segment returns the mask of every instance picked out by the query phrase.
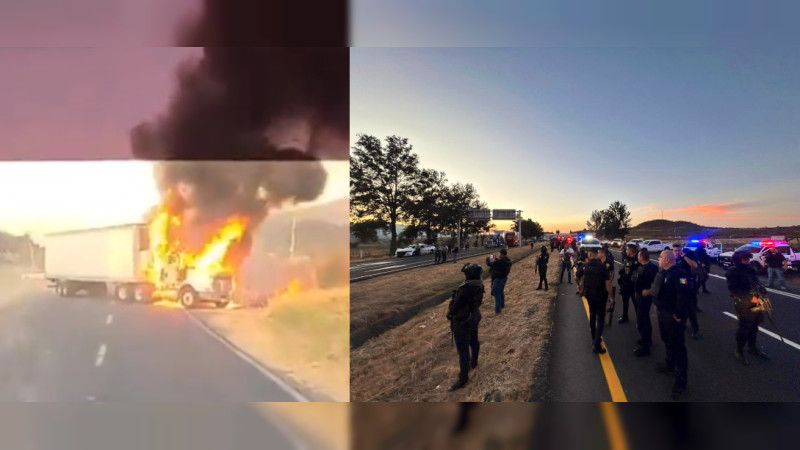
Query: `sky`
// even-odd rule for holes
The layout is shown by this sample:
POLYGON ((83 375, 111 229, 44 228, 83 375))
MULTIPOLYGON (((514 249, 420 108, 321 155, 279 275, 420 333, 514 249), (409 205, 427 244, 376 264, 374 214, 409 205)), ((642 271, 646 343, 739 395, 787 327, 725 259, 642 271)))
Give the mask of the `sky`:
MULTIPOLYGON (((29 233, 36 239, 47 233, 77 229, 141 222, 146 212, 160 200, 153 176, 152 162, 130 161, 68 161, 0 162, 0 224, 0 230, 18 235, 29 233)), ((328 175, 328 180, 324 192, 316 201, 302 204, 307 206, 345 198, 349 195, 349 163, 345 161, 322 161, 328 175)))
POLYGON ((544 46, 614 46, 656 47, 669 46, 685 47, 706 46, 761 45, 773 42, 799 42, 800 30, 796 25, 800 4, 794 0, 766 0, 762 2, 743 0, 675 0, 667 2, 624 0, 587 1, 579 0, 351 0, 351 17, 353 44, 357 46, 396 47, 512 46, 521 47, 544 46))
POLYGON ((523 216, 539 221, 547 231, 583 228, 592 210, 606 208, 612 201, 621 201, 631 209, 634 224, 658 218, 692 221, 707 226, 775 226, 800 224, 796 189, 800 167, 800 50, 771 47, 757 48, 361 48, 351 51, 351 145, 359 132, 383 138, 391 134, 408 137, 423 167, 444 171, 451 182, 472 183, 490 208, 523 210, 523 216))
POLYGON ((0 48, 0 98, 3 106, 0 110, 0 159, 8 160, 17 159, 126 159, 132 157, 129 139, 129 131, 140 123, 153 118, 165 111, 175 85, 175 71, 181 61, 199 56, 201 50, 194 48, 0 48))
POLYGON ((73 47, 94 46, 117 47, 150 46, 170 46, 174 41, 174 32, 178 24, 191 17, 199 11, 200 0, 0 0, 0 47, 73 47))

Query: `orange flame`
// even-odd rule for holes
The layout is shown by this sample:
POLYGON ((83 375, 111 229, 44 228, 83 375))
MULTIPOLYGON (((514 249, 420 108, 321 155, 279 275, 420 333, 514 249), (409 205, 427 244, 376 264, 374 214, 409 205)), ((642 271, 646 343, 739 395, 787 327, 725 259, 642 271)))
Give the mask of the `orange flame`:
POLYGON ((201 251, 194 253, 181 248, 181 244, 177 237, 171 235, 171 231, 182 224, 180 217, 169 211, 166 205, 162 205, 148 225, 151 258, 146 272, 149 280, 158 287, 163 287, 162 272, 173 264, 177 264, 179 269, 192 269, 196 274, 211 277, 223 273, 234 274, 236 268, 231 266, 226 259, 231 244, 242 238, 246 230, 248 223, 246 218, 235 216, 228 218, 223 225, 204 246, 201 251))

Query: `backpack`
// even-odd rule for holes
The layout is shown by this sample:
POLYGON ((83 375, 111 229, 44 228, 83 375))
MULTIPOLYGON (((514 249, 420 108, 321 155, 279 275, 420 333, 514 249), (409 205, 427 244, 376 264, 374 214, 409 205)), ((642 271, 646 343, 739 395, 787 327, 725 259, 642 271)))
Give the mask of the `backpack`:
POLYGON ((604 266, 597 261, 597 263, 591 262, 584 265, 583 272, 582 282, 585 295, 596 297, 602 296, 605 291, 606 293, 606 271, 604 270, 604 266))

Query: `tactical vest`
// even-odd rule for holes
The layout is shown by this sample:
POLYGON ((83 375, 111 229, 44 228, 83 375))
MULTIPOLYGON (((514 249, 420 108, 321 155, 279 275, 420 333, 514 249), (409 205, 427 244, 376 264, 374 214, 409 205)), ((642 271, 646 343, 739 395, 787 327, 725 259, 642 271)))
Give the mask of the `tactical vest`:
POLYGON ((584 265, 582 282, 584 292, 587 297, 602 297, 606 291, 607 272, 604 268, 603 264, 598 260, 592 260, 584 265))

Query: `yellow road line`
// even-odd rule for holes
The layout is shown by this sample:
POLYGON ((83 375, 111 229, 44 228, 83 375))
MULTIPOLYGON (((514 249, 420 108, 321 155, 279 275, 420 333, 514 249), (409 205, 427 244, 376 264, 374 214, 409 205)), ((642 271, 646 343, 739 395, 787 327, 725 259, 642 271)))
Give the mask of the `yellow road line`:
MULTIPOLYGON (((598 354, 611 396, 613 402, 627 402, 627 399, 615 369, 608 346, 606 346, 606 353, 598 354)), ((590 315, 588 302, 585 296, 581 296, 588 320, 590 319, 590 315)), ((576 268, 572 270, 576 273, 576 268)), ((605 316, 601 319, 605 321, 605 316)))
POLYGON ((628 442, 622 425, 622 421, 616 404, 607 402, 602 402, 600 406, 603 418, 605 423, 610 450, 628 450, 629 448, 628 442))

